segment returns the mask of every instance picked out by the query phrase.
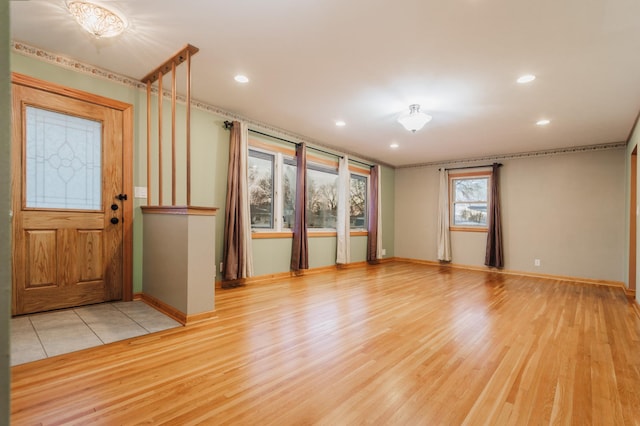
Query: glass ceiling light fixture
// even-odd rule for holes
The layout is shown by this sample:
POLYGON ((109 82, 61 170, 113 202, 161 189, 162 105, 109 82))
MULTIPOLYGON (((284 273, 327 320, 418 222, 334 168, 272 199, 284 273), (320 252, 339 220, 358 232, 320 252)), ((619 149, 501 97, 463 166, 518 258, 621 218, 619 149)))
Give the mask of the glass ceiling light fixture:
POLYGON ((398 118, 398 122, 404 126, 408 130, 414 133, 419 130, 433 118, 429 115, 420 111, 420 104, 413 104, 409 106, 409 112, 402 115, 398 118))
POLYGON ((97 38, 103 38, 114 37, 120 34, 126 29, 127 25, 125 19, 114 12, 102 6, 92 3, 84 1, 68 1, 67 6, 68 10, 78 23, 87 31, 97 38))

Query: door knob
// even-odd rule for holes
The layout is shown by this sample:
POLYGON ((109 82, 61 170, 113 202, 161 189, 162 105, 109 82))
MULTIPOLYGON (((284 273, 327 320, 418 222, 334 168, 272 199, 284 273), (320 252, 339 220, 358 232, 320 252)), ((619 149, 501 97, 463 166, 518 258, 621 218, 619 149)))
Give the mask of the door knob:
POLYGON ((110 220, 113 225, 114 223, 114 225, 119 223, 119 219, 116 217, 112 217, 110 220))
POLYGON ((127 194, 118 194, 116 197, 117 199, 121 201, 123 200, 127 200, 127 194))

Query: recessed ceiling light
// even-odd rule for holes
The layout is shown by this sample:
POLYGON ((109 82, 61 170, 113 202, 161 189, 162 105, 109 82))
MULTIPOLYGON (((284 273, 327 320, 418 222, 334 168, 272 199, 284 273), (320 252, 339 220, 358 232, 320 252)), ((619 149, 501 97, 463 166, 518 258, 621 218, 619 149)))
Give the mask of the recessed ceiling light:
POLYGON ((335 122, 335 125, 339 127, 342 127, 346 126, 346 122, 341 120, 339 120, 335 122))
POLYGON ((394 142, 395 143, 391 143, 390 145, 390 148, 395 149, 399 147, 399 144, 394 142))
POLYGON ((243 83, 247 83, 249 82, 249 78, 243 75, 236 75, 234 78, 236 82, 243 83))
POLYGON ((550 122, 550 120, 546 119, 542 119, 538 121, 537 120, 536 125, 540 126, 544 126, 549 124, 550 122))
POLYGON ((517 82, 521 84, 525 84, 534 81, 536 78, 536 76, 531 74, 521 75, 517 80, 517 82))

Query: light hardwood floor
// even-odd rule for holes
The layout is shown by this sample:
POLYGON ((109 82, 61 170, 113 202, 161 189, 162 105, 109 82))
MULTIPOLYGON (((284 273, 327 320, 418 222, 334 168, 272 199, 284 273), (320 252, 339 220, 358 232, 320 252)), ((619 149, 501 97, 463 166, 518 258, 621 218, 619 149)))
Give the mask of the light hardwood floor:
POLYGON ((617 288, 396 262, 288 279, 273 283, 216 292, 217 317, 208 321, 12 368, 12 424, 32 424, 257 424, 314 424, 341 425, 366 423, 391 425, 478 424, 640 424, 640 320, 621 290, 617 288))

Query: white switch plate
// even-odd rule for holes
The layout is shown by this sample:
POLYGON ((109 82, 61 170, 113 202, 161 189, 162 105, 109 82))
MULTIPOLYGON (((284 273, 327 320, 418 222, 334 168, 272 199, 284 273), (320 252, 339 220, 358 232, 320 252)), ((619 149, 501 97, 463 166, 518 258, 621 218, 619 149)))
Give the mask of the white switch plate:
POLYGON ((146 199, 147 197, 147 187, 134 187, 134 197, 137 198, 141 198, 146 199))

